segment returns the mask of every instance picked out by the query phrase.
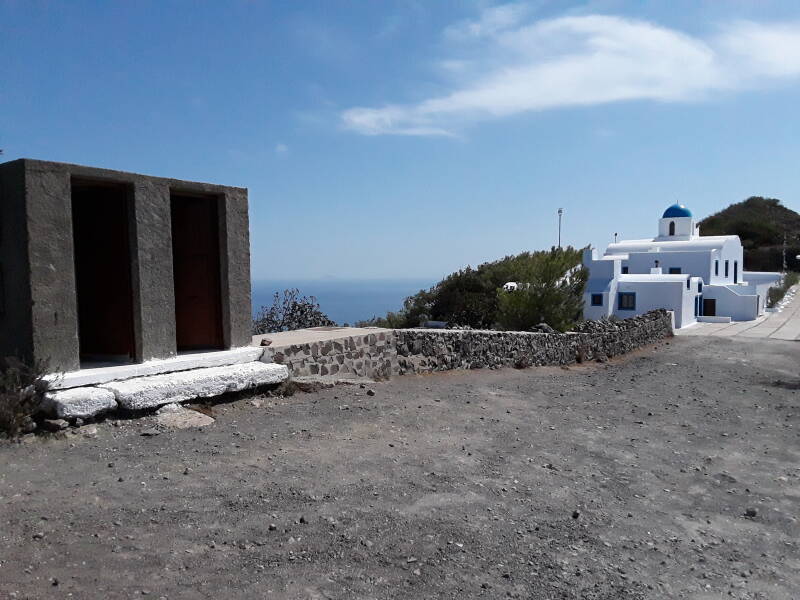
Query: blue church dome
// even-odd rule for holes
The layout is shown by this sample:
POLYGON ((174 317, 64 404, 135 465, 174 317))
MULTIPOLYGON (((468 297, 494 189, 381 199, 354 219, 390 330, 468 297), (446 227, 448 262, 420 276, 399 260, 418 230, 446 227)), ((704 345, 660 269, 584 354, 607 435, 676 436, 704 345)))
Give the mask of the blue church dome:
POLYGON ((676 203, 667 208, 664 213, 662 218, 673 218, 688 217, 692 217, 691 211, 683 205, 680 205, 676 203))

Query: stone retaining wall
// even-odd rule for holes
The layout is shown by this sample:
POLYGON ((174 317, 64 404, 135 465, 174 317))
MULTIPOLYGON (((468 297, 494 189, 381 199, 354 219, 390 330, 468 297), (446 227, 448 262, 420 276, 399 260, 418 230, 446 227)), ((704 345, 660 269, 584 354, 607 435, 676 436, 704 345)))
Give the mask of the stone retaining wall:
POLYGON ((285 364, 294 376, 322 375, 349 377, 387 378, 392 375, 459 369, 561 365, 622 354, 672 335, 671 314, 664 310, 657 310, 633 318, 615 322, 599 321, 582 323, 575 333, 538 333, 477 330, 442 330, 422 329, 390 330, 298 345, 266 348, 261 361, 285 364))
POLYGON ((286 365, 293 376, 326 375, 355 378, 361 377, 378 378, 386 378, 399 372, 397 357, 396 336, 397 330, 381 330, 371 334, 345 336, 335 339, 296 345, 266 348, 261 358, 262 362, 274 362, 286 365))

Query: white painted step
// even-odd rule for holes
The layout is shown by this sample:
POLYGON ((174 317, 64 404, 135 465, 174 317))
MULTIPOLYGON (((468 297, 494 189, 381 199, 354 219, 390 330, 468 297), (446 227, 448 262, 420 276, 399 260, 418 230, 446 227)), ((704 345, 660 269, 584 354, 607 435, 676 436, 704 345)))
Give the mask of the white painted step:
POLYGON ((81 387, 50 392, 45 395, 43 410, 50 416, 64 419, 89 418, 116 409, 118 405, 114 393, 109 390, 91 387, 81 387))
POLYGON ((113 392, 119 406, 132 410, 152 408, 171 403, 187 401, 196 398, 214 397, 226 393, 240 391, 266 385, 278 384, 288 379, 289 374, 287 366, 271 363, 252 362, 243 364, 198 369, 167 374, 149 376, 104 384, 97 387, 113 392))
POLYGON ((203 368, 224 366, 258 361, 263 353, 263 348, 250 346, 225 350, 186 353, 167 359, 153 359, 143 363, 87 368, 71 372, 50 374, 46 378, 51 382, 51 389, 59 389, 90 386, 139 377, 203 368))

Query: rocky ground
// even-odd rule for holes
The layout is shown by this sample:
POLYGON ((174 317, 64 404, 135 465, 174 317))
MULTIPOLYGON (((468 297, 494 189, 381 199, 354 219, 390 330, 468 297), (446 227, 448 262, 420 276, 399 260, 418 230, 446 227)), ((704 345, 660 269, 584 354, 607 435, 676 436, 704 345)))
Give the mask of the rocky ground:
POLYGON ((286 397, 243 397, 211 408, 215 422, 202 428, 174 429, 154 427, 153 418, 105 422, 0 447, 0 597, 19 598, 463 598, 795 598, 800 597, 798 416, 800 412, 800 343, 772 341, 700 338, 677 338, 607 363, 562 368, 483 370, 403 377, 367 387, 345 386, 286 397))

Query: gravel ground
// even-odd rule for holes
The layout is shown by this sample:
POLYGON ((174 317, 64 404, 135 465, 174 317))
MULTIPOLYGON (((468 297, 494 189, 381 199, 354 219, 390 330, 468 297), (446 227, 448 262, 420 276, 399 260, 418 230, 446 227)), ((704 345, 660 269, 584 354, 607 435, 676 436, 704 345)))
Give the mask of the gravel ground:
POLYGON ((152 418, 98 423, 77 430, 0 445, 0 597, 21 598, 419 598, 800 598, 798 416, 800 412, 800 343, 772 341, 699 338, 676 338, 611 362, 562 369, 486 370, 403 377, 366 387, 344 386, 286 397, 252 396, 213 406, 214 424, 201 428, 155 431, 152 418))

